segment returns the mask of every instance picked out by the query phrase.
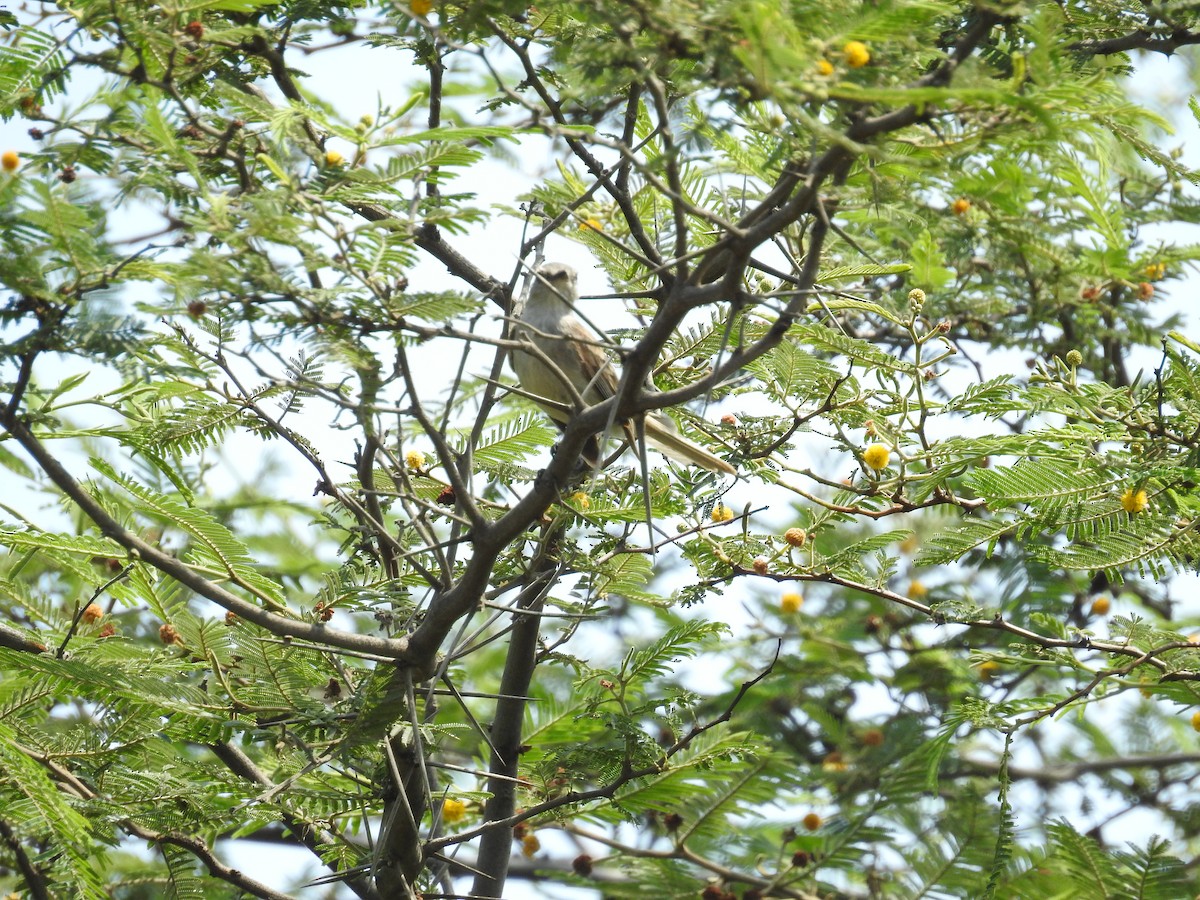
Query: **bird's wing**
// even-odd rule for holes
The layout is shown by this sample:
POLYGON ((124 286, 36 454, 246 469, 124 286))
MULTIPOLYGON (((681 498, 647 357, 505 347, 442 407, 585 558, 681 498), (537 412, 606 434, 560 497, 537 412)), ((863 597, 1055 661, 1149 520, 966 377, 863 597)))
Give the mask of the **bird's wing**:
POLYGON ((583 383, 577 386, 581 396, 590 406, 615 396, 618 383, 617 375, 606 354, 600 347, 596 346, 592 337, 580 322, 572 317, 563 321, 563 333, 569 339, 562 344, 562 352, 571 353, 575 355, 583 383))

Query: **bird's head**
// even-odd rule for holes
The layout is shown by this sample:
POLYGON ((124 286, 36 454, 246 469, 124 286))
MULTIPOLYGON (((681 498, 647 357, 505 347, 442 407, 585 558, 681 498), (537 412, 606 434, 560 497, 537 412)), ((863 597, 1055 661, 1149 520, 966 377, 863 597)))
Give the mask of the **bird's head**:
POLYGON ((535 271, 537 282, 536 289, 539 285, 546 288, 566 301, 571 302, 577 298, 577 272, 571 267, 563 263, 553 262, 547 262, 538 267, 535 271))

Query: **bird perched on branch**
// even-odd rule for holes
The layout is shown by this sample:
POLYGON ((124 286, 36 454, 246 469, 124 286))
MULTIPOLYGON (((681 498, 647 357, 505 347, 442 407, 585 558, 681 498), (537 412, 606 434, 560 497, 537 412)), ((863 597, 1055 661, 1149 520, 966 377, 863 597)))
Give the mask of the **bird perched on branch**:
MULTIPOLYGON (((563 429, 578 405, 591 406, 613 397, 617 390, 619 379, 605 352, 574 312, 573 306, 578 297, 575 270, 565 264, 550 262, 538 267, 527 301, 517 314, 519 323, 513 333, 516 339, 529 342, 536 351, 514 350, 511 361, 523 390, 537 400, 547 414, 563 429)), ((674 422, 662 412, 654 411, 645 414, 644 425, 646 443, 678 462, 698 466, 713 472, 737 474, 733 467, 701 446, 679 434, 674 422)), ((596 466, 601 457, 599 440, 592 438, 584 450, 584 459, 596 466)), ((626 434, 632 430, 625 424, 626 434)))

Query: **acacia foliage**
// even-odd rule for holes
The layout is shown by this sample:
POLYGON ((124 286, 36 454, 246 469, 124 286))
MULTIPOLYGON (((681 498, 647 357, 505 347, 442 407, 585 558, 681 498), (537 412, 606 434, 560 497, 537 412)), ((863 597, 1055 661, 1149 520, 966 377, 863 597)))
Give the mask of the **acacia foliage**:
POLYGON ((355 896, 518 896, 528 875, 620 896, 1181 896, 1197 889, 1182 862, 1196 849, 1191 708, 1196 702, 1195 610, 1175 598, 1170 577, 1195 568, 1200 346, 1160 300, 1198 255, 1159 226, 1197 221, 1196 175, 1170 148, 1163 121, 1128 93, 1139 62, 1198 42, 1195 10, 959 2, 341 3, 196 0, 181 4, 78 1, 4 12, 0 113, 30 129, 20 160, 7 156, 0 188, 4 560, 0 572, 0 885, 35 896, 282 896, 264 875, 227 862, 231 843, 272 839, 308 849, 315 867, 355 896), (507 319, 547 238, 581 243, 639 323, 604 337, 626 373, 616 398, 578 414, 560 436, 506 375, 507 319), (609 423, 656 407, 741 472, 736 484, 625 455, 600 473, 578 470, 580 448, 609 423), (306 62, 347 51, 371 60, 382 99, 371 114, 333 104, 306 62), (463 174, 533 164, 525 195, 477 195, 455 183, 463 174), (1126 844, 1119 827, 1136 813, 1163 835, 1126 844), (483 228, 496 254, 467 251, 483 228))

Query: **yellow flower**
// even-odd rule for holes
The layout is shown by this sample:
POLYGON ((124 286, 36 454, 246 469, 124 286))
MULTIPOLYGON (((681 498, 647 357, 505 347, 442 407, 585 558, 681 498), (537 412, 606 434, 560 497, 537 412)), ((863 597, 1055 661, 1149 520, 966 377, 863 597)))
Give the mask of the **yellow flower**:
POLYGON ((1200 710, 1199 712, 1194 713, 1192 717, 1191 722, 1193 729, 1200 733, 1200 710))
POLYGON ((816 64, 817 75, 825 77, 832 75, 834 71, 834 67, 831 62, 826 59, 820 59, 816 64))
POLYGON ((533 833, 527 833, 521 838, 522 850, 522 854, 528 858, 532 858, 541 848, 540 841, 533 833))
POLYGON ((597 218, 590 217, 580 223, 579 228, 580 231, 590 230, 597 232, 601 232, 604 230, 603 225, 597 218))
POLYGON ((890 460, 890 452, 886 445, 880 444, 874 444, 865 449, 863 456, 864 461, 873 471, 879 471, 886 468, 890 460))
POLYGON ((803 604, 803 598, 801 594, 796 592, 785 592, 780 599, 780 607, 782 612, 786 614, 793 614, 799 611, 803 604))
POLYGON ((434 5, 432 0, 410 0, 410 8, 413 13, 418 16, 427 16, 432 10, 434 5))
POLYGON ((425 466, 426 458, 420 451, 414 450, 409 450, 405 456, 405 462, 408 468, 415 471, 420 470, 425 466))
POLYGON ((1166 264, 1161 262, 1147 264, 1144 268, 1143 271, 1149 281, 1157 281, 1164 277, 1166 270, 1166 264))
POLYGON ((960 216, 964 215, 971 209, 971 204, 969 200, 960 196, 951 204, 951 210, 955 215, 960 216))
POLYGON ((805 828, 810 831, 816 831, 822 826, 822 820, 820 816, 814 812, 810 812, 804 816, 802 821, 805 828))
POLYGON ((15 151, 9 150, 0 155, 0 166, 7 172, 13 172, 20 166, 20 159, 19 154, 15 151))
POLYGON ((710 516, 712 521, 716 523, 722 523, 730 521, 735 517, 734 512, 722 503, 718 503, 713 509, 710 516))
MULTIPOLYGON (((839 772, 844 772, 849 769, 849 765, 845 760, 841 752, 835 750, 826 755, 822 761, 822 767, 823 771, 834 773, 839 772)), ((806 816, 805 823, 805 827, 815 831, 820 825, 819 817, 814 814, 808 814, 817 819, 817 826, 810 826, 808 816, 806 816)))
POLYGON ((1144 490, 1136 490, 1130 487, 1121 495, 1120 502, 1122 507, 1127 513, 1134 514, 1145 511, 1149 506, 1147 494, 1144 490))
POLYGON ((343 155, 336 151, 331 150, 325 153, 325 164, 329 167, 341 167, 344 163, 344 159, 343 155))
POLYGON ((459 800, 451 798, 448 798, 443 801, 442 808, 442 820, 449 825, 460 821, 466 816, 467 807, 465 803, 459 800))
POLYGON ((914 580, 910 583, 909 590, 909 597, 912 599, 920 599, 928 595, 928 588, 926 588, 920 580, 914 580))
POLYGON ((808 538, 807 532, 803 529, 799 528, 788 528, 784 534, 784 541, 790 546, 800 548, 804 547, 808 538))
POLYGON ((1109 612, 1111 608, 1111 600, 1105 595, 1099 595, 1093 602, 1091 606, 1091 614, 1095 616, 1106 616, 1109 612))
POLYGON ((577 491, 570 496, 569 500, 575 507, 582 511, 587 511, 590 507, 590 499, 589 495, 581 491, 577 491))
POLYGON ((866 45, 859 41, 849 41, 843 48, 843 52, 847 65, 851 68, 860 68, 865 66, 869 63, 871 58, 870 53, 866 45))

